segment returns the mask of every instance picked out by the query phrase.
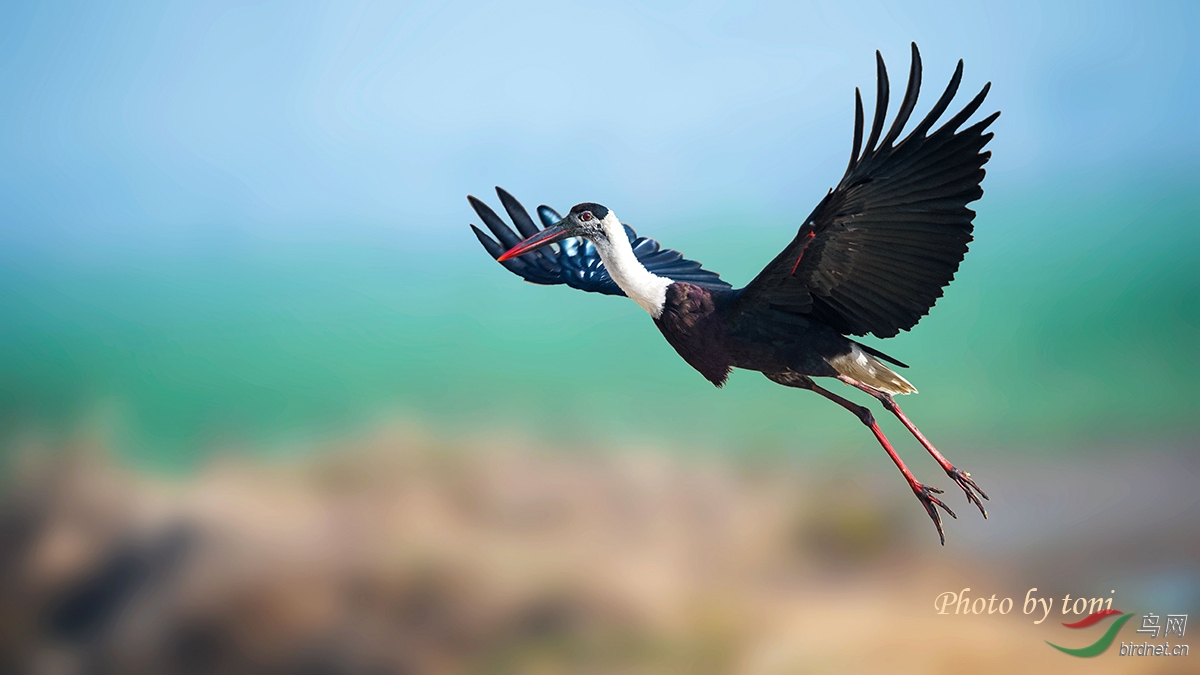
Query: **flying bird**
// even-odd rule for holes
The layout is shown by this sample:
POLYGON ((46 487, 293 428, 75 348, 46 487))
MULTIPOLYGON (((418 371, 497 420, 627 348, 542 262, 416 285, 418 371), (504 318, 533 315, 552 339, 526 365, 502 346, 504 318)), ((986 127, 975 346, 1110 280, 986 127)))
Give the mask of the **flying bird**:
POLYGON ((899 361, 848 336, 889 338, 912 328, 929 311, 954 276, 972 240, 974 212, 966 206, 981 197, 992 124, 999 111, 963 129, 991 88, 989 82, 963 109, 934 129, 957 92, 964 68, 961 59, 942 96, 904 139, 899 138, 916 106, 922 73, 919 51, 914 43, 907 87, 895 118, 885 132, 890 85, 882 55, 876 51, 877 91, 873 120, 864 146, 864 114, 861 94, 856 88, 853 144, 847 171, 799 227, 796 237, 744 288, 735 289, 715 273, 623 225, 611 209, 591 201, 573 206, 565 217, 547 206, 539 206, 540 229, 521 204, 503 189, 496 192, 516 231, 483 202, 468 196, 470 204, 496 239, 471 226, 485 250, 508 270, 535 284, 564 284, 581 290, 629 297, 649 313, 663 335, 685 361, 719 388, 734 368, 758 371, 777 384, 813 391, 853 413, 875 435, 933 521, 943 546, 945 539, 939 508, 958 518, 938 496, 944 492, 917 480, 882 432, 870 410, 818 385, 814 378, 834 378, 871 395, 898 418, 987 519, 982 500, 989 499, 968 473, 954 466, 929 442, 896 403, 895 395, 915 393, 917 389, 889 366, 908 367, 899 361))

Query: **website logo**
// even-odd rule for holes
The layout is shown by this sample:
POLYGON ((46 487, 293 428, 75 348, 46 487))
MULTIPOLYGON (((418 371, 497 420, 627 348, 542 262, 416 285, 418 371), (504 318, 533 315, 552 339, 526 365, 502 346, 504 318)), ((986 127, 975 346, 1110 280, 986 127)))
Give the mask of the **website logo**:
POLYGON ((1078 622, 1062 624, 1067 628, 1078 629, 1086 628, 1101 622, 1114 615, 1121 615, 1096 642, 1085 647, 1077 648, 1068 648, 1046 641, 1049 645, 1062 652, 1073 656, 1085 658, 1097 656, 1109 648, 1115 639, 1117 634, 1123 625, 1134 615, 1130 613, 1124 614, 1120 611, 1115 609, 1107 609, 1092 613, 1078 622))

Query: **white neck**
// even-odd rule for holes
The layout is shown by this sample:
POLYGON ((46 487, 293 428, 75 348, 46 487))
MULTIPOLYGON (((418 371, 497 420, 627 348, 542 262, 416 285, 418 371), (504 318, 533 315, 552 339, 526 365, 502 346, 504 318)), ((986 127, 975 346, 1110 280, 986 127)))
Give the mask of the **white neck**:
POLYGON ((626 235, 623 227, 610 212, 609 217, 605 219, 605 229, 609 236, 607 240, 599 238, 593 242, 609 274, 626 295, 635 301, 655 319, 659 318, 666 301, 666 289, 674 281, 649 272, 638 260, 626 235), (615 222, 615 228, 607 221, 610 219, 615 222))

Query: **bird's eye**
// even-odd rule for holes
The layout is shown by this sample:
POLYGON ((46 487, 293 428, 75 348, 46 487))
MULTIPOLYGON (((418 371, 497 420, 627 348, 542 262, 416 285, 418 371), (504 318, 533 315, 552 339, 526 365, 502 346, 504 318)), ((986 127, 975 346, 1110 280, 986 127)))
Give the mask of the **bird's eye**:
POLYGON ((589 212, 583 212, 579 217, 580 220, 585 222, 591 220, 594 216, 589 212))

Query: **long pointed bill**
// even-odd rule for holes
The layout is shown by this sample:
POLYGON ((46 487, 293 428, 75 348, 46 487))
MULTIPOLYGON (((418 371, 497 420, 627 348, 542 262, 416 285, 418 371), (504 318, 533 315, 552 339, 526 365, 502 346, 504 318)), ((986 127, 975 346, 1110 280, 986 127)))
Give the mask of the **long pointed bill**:
POLYGON ((559 224, 555 224, 520 242, 497 258, 498 261, 503 262, 550 244, 554 243, 571 236, 569 232, 559 224))

